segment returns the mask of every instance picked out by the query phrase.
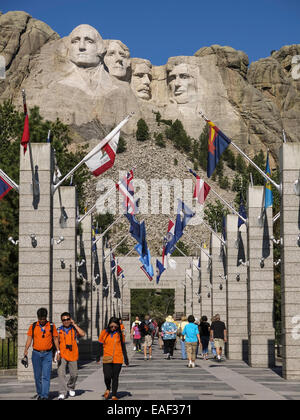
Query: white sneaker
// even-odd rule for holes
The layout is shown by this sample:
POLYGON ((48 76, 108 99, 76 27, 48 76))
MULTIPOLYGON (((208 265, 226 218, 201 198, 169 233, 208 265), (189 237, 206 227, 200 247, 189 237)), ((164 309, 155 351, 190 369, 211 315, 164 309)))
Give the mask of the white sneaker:
POLYGON ((133 351, 137 350, 136 349, 136 347, 133 347, 133 351))
POLYGON ((68 392, 70 397, 74 397, 76 394, 74 390, 69 390, 68 392))
POLYGON ((195 368, 195 362, 192 362, 191 365, 192 368, 195 368))
POLYGON ((60 394, 58 397, 58 400, 64 400, 65 399, 65 395, 64 394, 60 394))

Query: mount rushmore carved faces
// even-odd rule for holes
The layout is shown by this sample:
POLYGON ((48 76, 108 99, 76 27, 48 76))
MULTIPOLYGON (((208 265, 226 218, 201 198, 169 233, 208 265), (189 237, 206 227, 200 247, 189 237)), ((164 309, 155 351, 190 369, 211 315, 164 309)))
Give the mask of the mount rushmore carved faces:
POLYGON ((69 58, 72 63, 79 67, 89 68, 92 67, 96 67, 100 64, 101 58, 104 52, 104 42, 97 30, 89 25, 84 24, 78 26, 73 30, 69 36, 69 58))
POLYGON ((151 92, 152 70, 152 66, 149 60, 137 59, 132 59, 131 65, 132 67, 132 71, 131 86, 136 95, 140 98, 144 100, 150 100, 152 95, 151 96, 151 92))
POLYGON ((118 40, 109 40, 105 41, 107 51, 104 58, 104 62, 110 74, 120 80, 129 81, 130 75, 130 69, 131 65, 130 58, 130 54, 129 50, 125 44, 118 40))
POLYGON ((185 104, 192 101, 196 94, 196 81, 192 70, 189 65, 185 63, 181 63, 173 66, 173 67, 168 69, 168 76, 167 80, 169 88, 170 95, 171 101, 174 100, 178 104, 185 104))

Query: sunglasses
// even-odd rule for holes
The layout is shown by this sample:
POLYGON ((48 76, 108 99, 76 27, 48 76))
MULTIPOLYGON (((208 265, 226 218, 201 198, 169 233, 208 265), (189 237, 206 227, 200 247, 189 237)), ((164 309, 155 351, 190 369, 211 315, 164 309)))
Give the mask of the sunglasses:
POLYGON ((110 328, 110 329, 114 328, 112 329, 117 329, 118 327, 119 326, 115 326, 111 325, 110 328))
POLYGON ((61 320, 63 321, 61 322, 70 321, 70 318, 66 318, 61 320))

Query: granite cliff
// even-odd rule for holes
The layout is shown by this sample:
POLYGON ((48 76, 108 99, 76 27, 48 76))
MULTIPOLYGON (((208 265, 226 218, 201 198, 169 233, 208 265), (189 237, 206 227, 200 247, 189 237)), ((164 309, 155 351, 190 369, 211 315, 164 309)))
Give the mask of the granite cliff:
MULTIPOLYGON (((69 36, 62 38, 46 24, 33 18, 25 12, 10 12, 0 15, 0 53, 6 60, 6 78, 0 81, 0 102, 10 99, 21 109, 21 89, 26 88, 28 107, 39 106, 41 114, 46 119, 54 120, 58 117, 71 128, 74 145, 88 143, 91 148, 106 133, 130 112, 136 113, 122 133, 127 142, 127 151, 119 155, 115 167, 106 176, 117 180, 119 171, 136 167, 136 177, 144 180, 150 185, 152 179, 188 179, 186 167, 191 165, 187 156, 174 148, 170 141, 166 140, 166 148, 160 148, 155 144, 154 133, 164 133, 162 126, 157 123, 155 115, 159 112, 164 120, 181 120, 186 132, 197 140, 205 125, 199 114, 200 110, 251 156, 262 150, 270 149, 273 166, 278 159, 278 152, 283 139, 283 129, 288 141, 299 141, 300 118, 300 82, 299 65, 300 45, 284 46, 278 51, 273 51, 271 56, 250 64, 247 55, 230 47, 215 45, 200 48, 193 56, 170 57, 164 66, 153 66, 147 58, 130 58, 130 48, 118 40, 104 40, 96 30, 88 25, 81 25, 73 30, 69 36), (141 117, 146 121, 150 129, 152 140, 142 143, 135 140, 136 123, 141 117)), ((161 217, 154 216, 156 222, 149 226, 150 242, 161 243, 161 232, 165 231, 169 215, 161 217)), ((100 188, 93 179, 88 187, 87 204, 93 204, 100 188)), ((222 195, 232 203, 234 193, 222 190, 222 195)), ((201 228, 196 228, 200 238, 208 238, 201 228)), ((226 169, 226 174, 231 178, 234 174, 230 169, 226 169)), ((220 192, 219 188, 213 183, 215 189, 220 192)), ((152 191, 149 186, 149 200, 152 191)), ((200 175, 206 175, 199 169, 200 175)))

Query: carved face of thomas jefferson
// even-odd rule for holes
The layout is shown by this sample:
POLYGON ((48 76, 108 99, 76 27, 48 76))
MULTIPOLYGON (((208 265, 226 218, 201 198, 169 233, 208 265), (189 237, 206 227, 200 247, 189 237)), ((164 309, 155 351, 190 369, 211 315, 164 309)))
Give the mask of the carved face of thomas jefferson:
POLYGON ((96 29, 90 26, 91 25, 80 25, 73 30, 69 36, 69 55, 70 61, 79 67, 83 67, 85 68, 98 66, 100 64, 101 56, 104 51, 104 43, 102 38, 96 29))
POLYGON ((104 59, 105 64, 107 67, 111 75, 121 80, 127 80, 128 71, 130 67, 130 55, 129 50, 122 42, 115 40, 111 40, 108 44, 106 53, 104 59))
POLYGON ((173 99, 179 104, 184 104, 190 102, 194 98, 196 91, 196 85, 195 80, 189 69, 187 64, 183 63, 181 64, 175 65, 168 75, 168 83, 172 99, 173 99))

